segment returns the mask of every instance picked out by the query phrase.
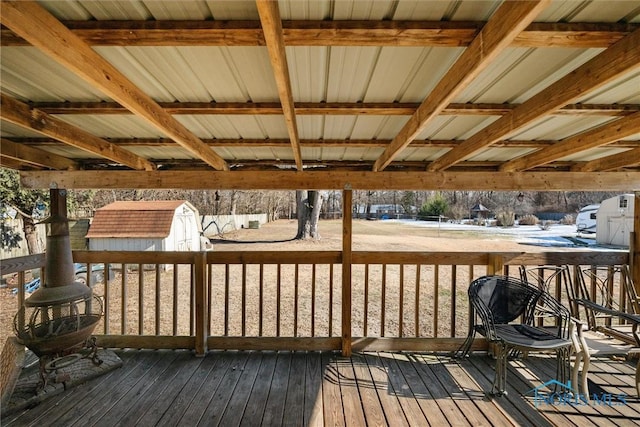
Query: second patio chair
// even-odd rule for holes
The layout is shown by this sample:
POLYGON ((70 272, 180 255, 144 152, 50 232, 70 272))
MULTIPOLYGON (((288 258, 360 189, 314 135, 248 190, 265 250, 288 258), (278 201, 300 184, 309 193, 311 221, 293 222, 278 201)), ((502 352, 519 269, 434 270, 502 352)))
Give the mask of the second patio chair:
MULTIPOLYGON (((640 353, 640 318, 638 300, 628 267, 624 265, 618 267, 600 266, 592 267, 578 271, 576 275, 576 290, 578 294, 570 295, 576 317, 580 317, 583 310, 586 320, 586 330, 578 329, 578 338, 584 351, 577 353, 572 378, 574 385, 578 380, 578 370, 581 375, 580 388, 584 395, 589 396, 588 383, 588 374, 592 357, 597 356, 605 357, 617 355, 629 357, 638 357, 640 353), (619 278, 618 296, 614 299, 614 278, 617 274, 619 278), (614 325, 614 320, 621 321, 626 324, 614 325)), ((636 391, 640 397, 640 357, 636 365, 635 381, 636 391)))
POLYGON ((526 352, 534 351, 555 352, 557 357, 557 372, 555 380, 565 383, 568 379, 569 357, 572 344, 570 337, 570 314, 568 310, 544 290, 517 279, 505 276, 483 276, 473 281, 468 288, 469 299, 480 322, 473 325, 465 342, 458 352, 459 356, 466 356, 469 352, 476 333, 484 336, 495 349, 496 362, 494 380, 490 395, 506 395, 507 362, 509 353, 514 350, 526 352), (543 310, 547 315, 547 319, 553 319, 555 328, 551 329, 540 326, 534 326, 534 315, 543 310))

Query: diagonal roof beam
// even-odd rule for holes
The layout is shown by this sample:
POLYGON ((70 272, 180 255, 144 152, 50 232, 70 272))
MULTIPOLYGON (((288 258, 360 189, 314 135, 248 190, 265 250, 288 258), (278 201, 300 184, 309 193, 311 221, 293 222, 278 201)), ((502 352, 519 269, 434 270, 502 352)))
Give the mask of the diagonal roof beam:
POLYGON ((296 164, 298 170, 302 170, 303 167, 300 144, 295 114, 295 110, 287 61, 282 30, 282 24, 277 1, 269 0, 255 0, 260 18, 267 48, 273 69, 284 116, 296 164))
POLYGON ((59 119, 36 109, 31 109, 27 104, 0 93, 0 114, 3 120, 48 136, 72 146, 82 149, 102 157, 138 170, 152 170, 156 169, 154 164, 143 158, 114 144, 108 142, 96 136, 59 119))
POLYGON ((464 142, 430 164, 427 171, 440 171, 468 158, 477 152, 529 124, 539 118, 551 113, 582 96, 586 93, 604 85, 628 71, 640 67, 640 30, 636 30, 631 34, 554 83, 477 133, 473 135, 464 142))
POLYGON ((150 97, 129 81, 126 77, 95 51, 84 41, 74 34, 52 15, 35 2, 29 1, 3 1, 0 19, 2 24, 109 96, 177 142, 187 150, 216 169, 228 170, 228 164, 196 136, 163 109, 150 97))
POLYGON ((500 171, 506 172, 523 171, 590 149, 605 145, 640 132, 640 112, 611 122, 574 136, 565 139, 553 145, 505 163, 500 167, 500 171))
POLYGON ((41 167, 62 170, 71 170, 78 169, 78 163, 72 160, 41 149, 17 143, 4 138, 0 138, 0 154, 5 158, 9 158, 41 167))
POLYGON ((640 164, 640 147, 634 149, 625 151, 617 154, 604 157, 573 166, 570 170, 577 172, 610 171, 626 167, 640 164))
POLYGON ((396 155, 409 145, 426 126, 443 111, 455 96, 465 88, 506 48, 510 45, 514 38, 550 3, 546 0, 538 1, 504 2, 494 14, 480 32, 418 108, 413 115, 374 164, 373 171, 381 171, 392 162, 396 155))

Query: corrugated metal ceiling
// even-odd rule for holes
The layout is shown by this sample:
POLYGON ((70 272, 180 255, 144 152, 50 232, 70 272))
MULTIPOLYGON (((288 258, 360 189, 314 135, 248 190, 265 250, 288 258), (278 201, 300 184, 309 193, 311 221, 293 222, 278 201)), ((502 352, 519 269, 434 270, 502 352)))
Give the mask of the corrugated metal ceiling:
MULTIPOLYGON (((285 51, 294 103, 419 103, 425 100, 466 48, 462 47, 326 46, 287 46, 285 51)), ((280 103, 280 97, 268 51, 264 46, 95 46, 97 52, 156 102, 280 103)), ((474 81, 451 100, 456 103, 520 104, 604 51, 603 47, 584 48, 570 47, 516 47, 505 49, 474 81)), ((377 21, 385 20, 486 22, 501 5, 500 1, 448 1, 282 0, 278 2, 282 21, 377 21)), ((356 161, 373 162, 382 154, 382 146, 348 146, 351 140, 392 141, 409 119, 410 115, 297 115, 296 122, 302 145, 302 159, 312 162, 356 161), (305 145, 304 140, 342 140, 345 147, 321 147, 305 145)), ((254 1, 42 1, 38 2, 62 21, 120 20, 147 21, 259 20, 258 10, 254 1)), ((106 102, 112 99, 34 47, 4 46, 0 53, 1 93, 25 102, 106 102)), ((199 115, 177 115, 173 116, 198 138, 209 140, 278 140, 290 138, 283 115, 199 115)), ((640 8, 635 1, 553 1, 534 22, 640 23, 640 8)), ((166 138, 160 130, 134 115, 94 114, 71 115, 56 115, 65 122, 108 140, 115 138, 166 138)), ((560 140, 603 125, 618 117, 591 115, 544 116, 505 137, 522 141, 560 140)), ((463 141, 495 121, 500 115, 440 115, 419 131, 416 141, 433 140, 463 141)), ((601 87, 581 95, 575 103, 640 105, 640 70, 635 69, 601 87)), ((293 151, 287 146, 229 146, 212 148, 227 161, 252 160, 294 161, 293 151)), ((178 146, 122 145, 146 159, 194 159, 192 154, 178 146)), ((466 159, 472 162, 503 162, 533 151, 532 147, 490 147, 466 159)), ((396 156, 395 162, 431 162, 448 151, 449 147, 409 147, 396 156)), ((626 151, 619 147, 603 147, 568 156, 558 161, 582 162, 626 151)), ((96 157, 76 148, 43 144, 40 149, 76 159, 96 157)), ((37 132, 2 121, 2 138, 33 138, 37 132)), ((629 149, 640 145, 640 134, 624 137, 629 149)))

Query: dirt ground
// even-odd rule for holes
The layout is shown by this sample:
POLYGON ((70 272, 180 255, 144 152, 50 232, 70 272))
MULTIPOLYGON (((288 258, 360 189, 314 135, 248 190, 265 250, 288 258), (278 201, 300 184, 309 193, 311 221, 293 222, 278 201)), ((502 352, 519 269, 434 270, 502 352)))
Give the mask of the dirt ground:
MULTIPOLYGON (((406 223, 390 221, 353 220, 353 250, 382 251, 522 251, 538 252, 548 250, 548 248, 532 246, 525 247, 511 236, 495 236, 490 233, 417 227, 406 223)), ((296 233, 297 222, 293 220, 281 220, 262 225, 259 229, 242 229, 227 234, 219 238, 214 238, 214 250, 342 250, 342 220, 322 220, 319 225, 320 239, 316 241, 298 241, 292 240, 296 233)))
MULTIPOLYGON (((380 251, 544 251, 549 248, 522 245, 513 237, 466 231, 445 230, 418 227, 396 222, 355 220, 353 227, 353 250, 380 251)), ((265 266, 264 304, 266 308, 262 333, 266 335, 276 335, 276 321, 273 309, 278 274, 282 275, 282 315, 279 319, 281 334, 309 335, 313 329, 317 335, 335 333, 339 328, 340 299, 339 282, 330 277, 328 272, 317 271, 317 288, 312 291, 301 284, 298 296, 292 292, 294 271, 284 270, 277 274, 274 266, 265 266), (323 295, 311 296, 328 292, 333 282, 334 319, 328 318, 329 306, 323 295), (298 304, 300 315, 296 319, 286 313, 289 305, 294 312, 294 300, 298 304), (311 317, 311 304, 316 304, 316 319, 305 322, 304 316, 311 317), (298 330, 294 331, 294 321, 298 330)), ((338 220, 321 221, 319 228, 321 239, 316 241, 294 241, 297 224, 295 220, 280 220, 262 226, 258 229, 242 229, 214 239, 213 251, 277 251, 340 250, 342 246, 342 222, 338 220)), ((380 310, 380 292, 386 292, 387 310, 394 314, 394 304, 399 304, 396 272, 389 270, 388 289, 371 288, 368 292, 372 302, 367 308, 364 303, 363 272, 356 269, 353 274, 354 284, 354 336, 361 334, 381 335, 385 330, 390 334, 396 333, 401 326, 406 337, 416 334, 410 302, 416 299, 415 285, 406 285, 404 320, 390 314, 384 323, 365 324, 364 310, 371 315, 380 310)), ((7 337, 13 335, 13 318, 18 309, 16 296, 12 294, 11 289, 3 288, 0 292, 0 343, 4 344, 7 337)), ((257 307, 259 272, 251 266, 247 272, 247 335, 258 335, 257 307)), ((143 330, 145 334, 156 334, 156 287, 155 272, 145 272, 145 302, 143 330)), ((129 274, 125 306, 129 312, 125 332, 136 334, 139 330, 137 304, 139 293, 137 272, 129 274)), ((422 335, 434 336, 432 314, 433 294, 424 285, 418 297, 426 308, 418 327, 422 335)), ((109 310, 111 329, 109 333, 120 333, 122 326, 120 322, 122 294, 120 285, 110 285, 112 306, 109 310)), ((176 298, 179 302, 178 333, 188 333, 189 301, 189 288, 181 285, 176 298)), ((445 295, 440 303, 442 331, 439 336, 446 336, 451 322, 447 296, 452 291, 444 284, 439 291, 445 295)), ((159 325, 161 334, 171 334, 174 321, 170 304, 162 304, 159 325)), ((212 312, 212 334, 225 334, 223 304, 216 304, 212 312)), ((162 272, 160 296, 161 301, 173 298, 173 271, 162 272)), ((466 298, 465 285, 469 276, 461 265, 457 285, 458 302, 466 298)), ((229 314, 229 335, 240 334, 237 311, 229 314)), ((182 265, 176 273, 181 284, 188 284, 190 269, 182 265)), ((213 283, 212 294, 214 302, 225 297, 220 283, 213 283)), ((232 305, 240 306, 240 293, 232 288, 229 297, 232 305)), ((450 270, 445 269, 438 273, 442 284, 450 283, 450 270)), ((466 318, 463 312, 456 320, 458 330, 466 331, 466 318)), ((426 267, 421 273, 428 283, 434 275, 433 267, 426 267)), ((416 273, 414 268, 404 272, 409 283, 416 273)), ((302 266, 299 273, 301 278, 312 275, 302 266)), ((104 285, 97 285, 94 291, 100 295, 104 295, 104 285)), ((117 272, 114 284, 121 283, 121 272, 117 272)), ((371 277, 382 273, 372 268, 371 277)), ((224 277, 224 270, 216 275, 224 277)))

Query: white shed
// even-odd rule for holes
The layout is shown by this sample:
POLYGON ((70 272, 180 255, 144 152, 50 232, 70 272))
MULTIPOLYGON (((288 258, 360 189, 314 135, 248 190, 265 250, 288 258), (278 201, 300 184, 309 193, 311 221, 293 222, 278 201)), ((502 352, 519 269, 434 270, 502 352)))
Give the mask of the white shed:
POLYGON ((596 242, 599 244, 629 247, 630 243, 630 234, 633 229, 634 211, 634 194, 623 194, 602 201, 598 210, 596 219, 597 223, 596 232, 596 242))
POLYGON ((201 226, 199 220, 199 214, 196 208, 188 202, 183 200, 169 201, 118 201, 96 210, 87 235, 90 250, 149 251, 201 251, 201 226))

